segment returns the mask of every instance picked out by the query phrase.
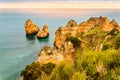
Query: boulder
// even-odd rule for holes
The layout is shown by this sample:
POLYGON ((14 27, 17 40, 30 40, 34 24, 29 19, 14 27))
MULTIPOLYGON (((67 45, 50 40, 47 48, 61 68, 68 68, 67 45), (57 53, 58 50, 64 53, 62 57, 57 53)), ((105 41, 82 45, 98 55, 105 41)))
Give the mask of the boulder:
POLYGON ((37 38, 45 38, 49 36, 49 30, 47 25, 44 25, 42 30, 40 31, 38 31, 37 36, 37 38))
POLYGON ((25 30, 26 34, 34 34, 38 32, 39 31, 39 27, 33 23, 31 19, 28 19, 25 24, 25 30))

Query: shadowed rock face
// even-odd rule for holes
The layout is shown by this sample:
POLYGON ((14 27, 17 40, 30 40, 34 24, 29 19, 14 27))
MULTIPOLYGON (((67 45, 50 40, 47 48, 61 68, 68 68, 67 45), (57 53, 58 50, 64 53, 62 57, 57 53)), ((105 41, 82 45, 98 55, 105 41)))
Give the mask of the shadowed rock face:
POLYGON ((39 27, 33 23, 31 19, 28 19, 25 24, 25 30, 26 34, 34 34, 38 32, 39 31, 39 27))
POLYGON ((119 30, 120 32, 120 28, 118 24, 115 20, 109 21, 110 20, 106 17, 93 17, 89 18, 86 22, 83 22, 78 25, 77 24, 74 20, 70 20, 66 25, 65 27, 61 27, 56 30, 55 35, 54 45, 58 48, 60 48, 63 43, 66 39, 66 37, 71 36, 76 37, 81 34, 84 33, 86 33, 92 30, 93 29, 98 27, 100 31, 106 32, 110 31, 115 28, 119 30))

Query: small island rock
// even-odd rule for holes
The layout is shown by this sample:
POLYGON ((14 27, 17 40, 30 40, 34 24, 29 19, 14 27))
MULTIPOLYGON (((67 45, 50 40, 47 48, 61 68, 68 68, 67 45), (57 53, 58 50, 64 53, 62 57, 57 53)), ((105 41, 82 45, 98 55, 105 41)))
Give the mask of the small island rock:
POLYGON ((49 30, 47 25, 44 25, 42 31, 38 31, 37 36, 37 38, 44 38, 49 36, 49 30))
POLYGON ((39 27, 33 23, 31 19, 28 19, 25 24, 25 30, 26 34, 34 34, 38 32, 39 31, 39 27))

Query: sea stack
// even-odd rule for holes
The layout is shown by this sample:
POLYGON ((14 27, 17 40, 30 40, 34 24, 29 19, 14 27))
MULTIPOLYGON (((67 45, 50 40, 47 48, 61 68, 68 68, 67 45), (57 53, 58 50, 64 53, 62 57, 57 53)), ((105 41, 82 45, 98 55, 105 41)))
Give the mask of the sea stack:
POLYGON ((25 31, 27 35, 35 34, 35 38, 37 33, 37 38, 42 39, 40 38, 45 38, 49 36, 49 29, 47 25, 44 25, 42 30, 40 30, 38 26, 34 24, 32 20, 30 19, 28 19, 25 24, 25 31))
POLYGON ((44 25, 42 30, 40 31, 38 31, 37 36, 37 38, 45 38, 49 36, 49 30, 47 25, 44 25))
POLYGON ((38 32, 39 31, 39 27, 33 23, 34 22, 30 19, 28 19, 25 24, 25 30, 26 34, 34 34, 38 32))

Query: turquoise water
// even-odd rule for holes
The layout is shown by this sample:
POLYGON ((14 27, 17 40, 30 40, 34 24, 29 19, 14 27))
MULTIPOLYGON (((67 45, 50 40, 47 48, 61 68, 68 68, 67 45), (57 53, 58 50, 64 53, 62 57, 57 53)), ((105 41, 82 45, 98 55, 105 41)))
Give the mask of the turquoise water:
POLYGON ((92 16, 94 17, 105 16, 109 18, 110 20, 114 19, 118 22, 120 23, 120 10, 84 10, 80 9, 72 10, 41 10, 37 9, 31 10, 16 10, 18 9, 11 10, 7 10, 3 9, 1 10, 0 11, 0 80, 19 80, 20 78, 20 71, 24 69, 26 64, 29 64, 34 61, 37 57, 38 53, 43 46, 52 46, 53 44, 54 38, 54 34, 57 28, 64 25, 71 19, 73 19, 79 23, 85 21, 90 17, 92 16), (50 34, 49 38, 45 40, 39 40, 35 39, 31 40, 27 39, 25 35, 24 27, 25 21, 28 19, 32 19, 34 23, 38 25, 41 29, 43 24, 47 24, 49 26, 50 34))

